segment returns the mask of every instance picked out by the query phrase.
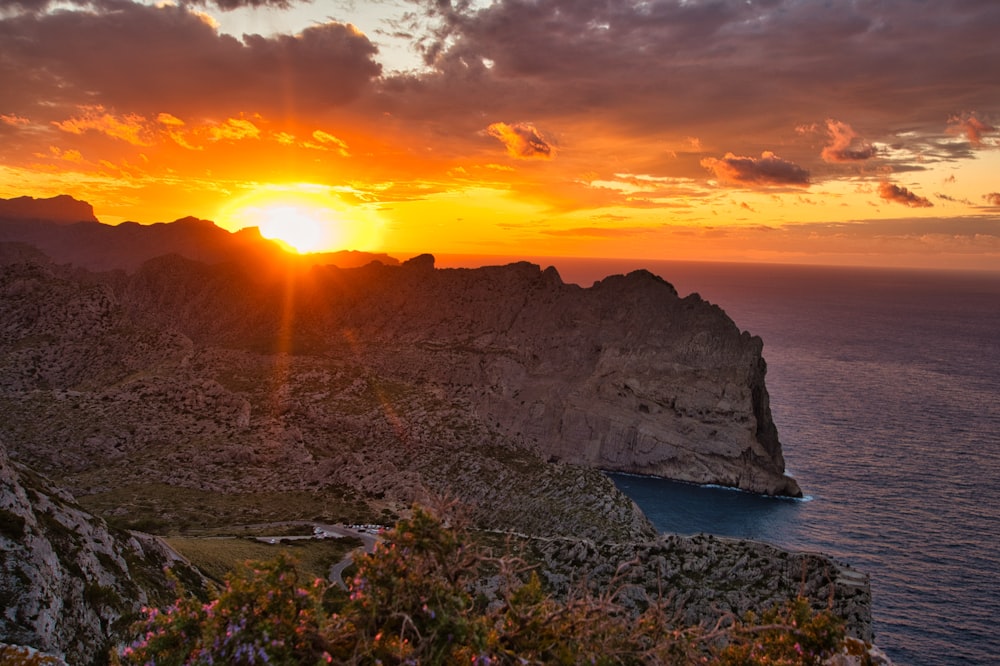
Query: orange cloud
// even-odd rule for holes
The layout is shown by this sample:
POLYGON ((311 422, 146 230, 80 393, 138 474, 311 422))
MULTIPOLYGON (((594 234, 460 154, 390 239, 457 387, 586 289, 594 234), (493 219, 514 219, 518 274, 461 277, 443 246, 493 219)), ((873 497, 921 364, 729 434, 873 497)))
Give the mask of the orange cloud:
POLYGON ((0 114, 0 122, 12 126, 26 126, 31 122, 26 118, 20 117, 14 114, 0 114))
POLYGON ((863 161, 874 157, 877 153, 875 146, 859 138, 849 124, 829 119, 826 126, 830 136, 830 143, 824 147, 821 153, 822 159, 829 163, 838 163, 863 161))
POLYGON ((181 127, 185 125, 185 122, 169 113, 162 112, 157 116, 157 120, 160 124, 172 127, 181 127))
POLYGON ((741 184, 809 186, 810 182, 809 172, 795 163, 782 159, 770 151, 764 151, 759 159, 745 156, 737 156, 730 152, 721 159, 705 158, 700 161, 701 166, 709 170, 721 181, 741 184))
POLYGON ((202 148, 192 145, 188 140, 184 133, 184 129, 187 125, 184 121, 169 113, 161 112, 157 117, 157 122, 165 127, 168 137, 182 147, 191 150, 199 150, 202 148))
POLYGON ((49 150, 53 157, 61 160, 79 164, 84 162, 82 154, 80 151, 73 149, 66 150, 64 151, 55 146, 50 146, 49 150))
MULTIPOLYGON (((348 151, 348 146, 345 142, 333 135, 321 130, 317 130, 312 133, 313 139, 318 143, 305 143, 305 147, 324 150, 332 150, 344 157, 351 155, 348 151)), ((277 139, 281 142, 281 136, 277 139)))
POLYGON ((963 116, 952 116, 948 121, 948 129, 951 134, 964 134, 972 145, 978 147, 982 145, 983 141, 983 135, 997 130, 997 128, 979 119, 975 113, 970 113, 963 116))
POLYGON ((983 197, 990 205, 995 206, 1000 206, 1000 192, 995 192, 984 195, 983 197))
POLYGON ((505 146, 509 155, 517 159, 550 159, 554 157, 555 149, 531 123, 516 123, 512 125, 501 122, 497 122, 488 126, 487 133, 502 142, 505 146))
POLYGON ((898 186, 887 181, 880 182, 878 193, 880 197, 888 201, 895 202, 911 207, 932 207, 934 204, 927 199, 916 194, 903 187, 898 186))
POLYGON ((209 136, 212 141, 219 141, 223 140, 232 141, 236 141, 249 138, 256 139, 260 137, 260 129, 250 121, 243 119, 229 118, 223 123, 209 128, 209 136))
POLYGON ((65 121, 54 121, 53 124, 61 130, 73 134, 81 135, 89 130, 95 131, 137 146, 151 146, 146 118, 137 114, 127 114, 123 116, 116 116, 106 112, 103 106, 94 106, 82 107, 83 117, 70 119, 65 121))

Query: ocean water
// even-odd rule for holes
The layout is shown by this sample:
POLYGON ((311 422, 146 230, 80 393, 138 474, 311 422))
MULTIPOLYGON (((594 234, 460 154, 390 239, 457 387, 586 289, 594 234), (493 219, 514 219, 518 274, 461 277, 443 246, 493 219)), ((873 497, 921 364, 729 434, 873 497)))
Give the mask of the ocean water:
POLYGON ((1000 273, 988 274, 658 262, 543 259, 539 263, 556 265, 565 281, 589 286, 595 279, 641 267, 660 275, 685 295, 694 292, 725 309, 740 327, 762 337, 768 366, 767 385, 788 468, 808 497, 807 501, 766 498, 739 492, 622 475, 612 477, 663 531, 690 534, 702 532, 762 540, 784 547, 824 552, 871 574, 875 640, 899 665, 1000 664, 1000 280, 1000 273))
POLYGON ((685 294, 695 291, 725 309, 739 326, 763 338, 772 408, 789 469, 810 499, 806 501, 768 499, 738 492, 632 477, 616 477, 616 483, 636 500, 662 531, 685 533, 705 532, 763 540, 790 548, 822 551, 871 574, 876 641, 899 665, 1000 664, 1000 280, 1000 275, 779 267, 662 265, 651 268, 685 294))

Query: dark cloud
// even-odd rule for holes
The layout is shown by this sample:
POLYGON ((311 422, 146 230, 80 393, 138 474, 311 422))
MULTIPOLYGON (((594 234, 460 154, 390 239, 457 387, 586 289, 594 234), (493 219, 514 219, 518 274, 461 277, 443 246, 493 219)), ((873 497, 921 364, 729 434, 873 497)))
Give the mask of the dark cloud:
MULTIPOLYGON (((996 108, 995 62, 1000 61, 1000 5, 969 0, 925 4, 915 13, 909 0, 826 3, 783 0, 768 2, 722 2, 566 0, 500 0, 487 6, 426 0, 425 9, 439 24, 425 35, 424 54, 437 75, 423 77, 428 106, 447 90, 451 103, 470 110, 490 110, 496 115, 544 118, 546 114, 577 114, 631 128, 638 134, 682 131, 696 135, 727 131, 757 138, 764 145, 805 118, 865 116, 875 128, 868 141, 883 141, 902 124, 940 133, 943 120, 962 108, 996 108)), ((840 154, 845 158, 863 158, 866 146, 840 154)), ((410 112, 418 113, 425 107, 415 103, 410 112)))
POLYGON ((902 204, 911 207, 932 207, 934 204, 927 199, 916 194, 903 187, 884 181, 879 184, 878 192, 880 197, 885 200, 902 204))
MULTIPOLYGON (((64 0, 58 3, 54 0, 0 0, 0 10, 17 11, 33 13, 43 12, 56 5, 74 5, 84 7, 95 6, 99 8, 108 9, 126 3, 128 0, 64 0)), ((187 3, 192 6, 209 7, 216 7, 224 11, 229 11, 241 8, 259 8, 268 7, 278 9, 287 9, 299 4, 307 3, 312 0, 194 0, 187 3)))
POLYGON ((984 200, 992 206, 1000 206, 1000 192, 993 192, 995 193, 990 193, 983 196, 984 200))
POLYGON ((827 123, 827 129, 830 136, 830 143, 823 148, 821 155, 824 161, 833 163, 854 162, 864 161, 876 156, 878 152, 875 146, 860 138, 848 124, 830 119, 827 123))
POLYGON ((936 197, 942 200, 954 203, 958 203, 968 205, 975 205, 970 201, 966 199, 954 197, 946 194, 940 193, 935 193, 936 197))
POLYGON ((246 36, 242 41, 222 34, 204 17, 177 6, 150 7, 119 0, 95 11, 59 11, 47 14, 22 14, 0 20, 0 42, 3 46, 0 78, 8 113, 45 113, 48 109, 97 104, 124 112, 208 116, 240 112, 279 114, 312 111, 343 104, 357 97, 382 71, 374 59, 377 48, 352 26, 332 22, 307 28, 300 35, 246 36))
POLYGON ((709 170, 720 181, 745 185, 781 186, 785 185, 806 186, 810 185, 809 172, 796 164, 781 158, 769 151, 765 151, 760 158, 737 156, 728 152, 722 159, 706 158, 701 161, 702 166, 709 170))
MULTIPOLYGON (((295 0, 205 0, 191 4, 205 6, 215 6, 225 11, 229 11, 245 7, 254 8, 268 7, 282 9, 286 9, 301 3, 295 0)), ((307 2, 310 0, 303 0, 307 2)))
POLYGON ((488 126, 487 133, 502 142, 511 156, 520 159, 551 159, 555 152, 552 146, 531 123, 519 123, 509 124, 501 122, 496 122, 488 126))

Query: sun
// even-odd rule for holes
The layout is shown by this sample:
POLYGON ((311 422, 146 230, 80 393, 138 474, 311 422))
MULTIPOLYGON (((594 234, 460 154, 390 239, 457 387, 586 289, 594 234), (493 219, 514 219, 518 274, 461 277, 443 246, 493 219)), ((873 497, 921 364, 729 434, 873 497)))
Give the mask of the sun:
POLYGON ((330 231, 328 222, 321 221, 320 216, 314 212, 297 206, 287 205, 273 205, 261 209, 261 220, 258 225, 262 236, 286 244, 299 253, 318 252, 329 246, 328 237, 330 231))
POLYGON ((375 213, 345 203, 325 189, 303 184, 261 187, 252 192, 231 200, 219 209, 217 218, 221 227, 232 231, 255 226, 263 237, 276 241, 288 250, 300 253, 327 252, 347 249, 372 251, 380 248, 382 224, 375 213))

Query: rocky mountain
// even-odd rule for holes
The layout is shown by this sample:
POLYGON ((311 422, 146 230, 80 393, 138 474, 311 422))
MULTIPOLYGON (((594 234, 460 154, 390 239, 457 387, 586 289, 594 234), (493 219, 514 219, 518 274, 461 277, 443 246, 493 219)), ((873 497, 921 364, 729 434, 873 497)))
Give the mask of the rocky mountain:
POLYGON ((93 209, 89 203, 75 199, 67 195, 61 195, 45 199, 26 196, 7 199, 0 198, 0 220, 11 220, 41 221, 58 224, 67 224, 81 222, 98 222, 93 209))
MULTIPOLYGON (((563 283, 555 270, 524 263, 475 269, 438 270, 428 254, 396 266, 376 262, 353 268, 269 260, 265 254, 235 252, 213 261, 174 254, 153 257, 134 270, 95 271, 51 257, 24 243, 0 243, 0 438, 4 443, 4 567, 0 590, 11 601, 0 639, 58 653, 92 648, 79 642, 85 626, 97 643, 156 587, 140 585, 139 563, 164 561, 127 527, 162 533, 275 520, 389 522, 413 503, 453 498, 467 508, 476 526, 529 538, 554 590, 584 573, 606 581, 621 562, 632 561, 629 581, 654 589, 666 580, 683 592, 683 608, 701 619, 726 607, 736 612, 803 591, 823 607, 831 599, 859 637, 870 635, 868 578, 821 556, 794 556, 760 544, 663 537, 600 470, 620 470, 729 485, 761 493, 798 495, 796 482, 784 475, 781 447, 769 409, 761 341, 738 328, 720 309, 693 295, 682 299, 668 282, 646 272, 609 277, 588 289, 563 283), (28 634, 58 596, 70 604, 48 634, 28 634), (60 494, 30 468, 73 494, 60 494), (21 596, 31 580, 39 597, 21 596)), ((204 222, 175 223, 215 234, 204 222)))
POLYGON ((390 515, 430 495, 453 495, 473 508, 482 525, 542 534, 553 529, 593 537, 632 538, 652 534, 647 519, 598 470, 546 463, 537 452, 480 415, 466 399, 384 370, 386 349, 352 344, 347 338, 306 350, 305 311, 267 307, 284 287, 231 265, 211 267, 175 257, 155 261, 133 276, 97 275, 57 266, 29 262, 7 265, 0 273, 0 430, 17 459, 57 479, 86 505, 133 526, 201 524, 206 520, 248 522, 256 519, 348 515, 368 517, 390 515), (204 516, 205 494, 239 496, 238 515, 226 516, 216 507, 204 516), (170 277, 174 285, 158 296, 159 280, 170 277), (282 322, 294 329, 301 317, 304 326, 294 333, 281 331, 282 322), (136 517, 135 504, 149 507, 136 517))
POLYGON ((5 448, 0 444, 0 609, 0 638, 4 643, 25 645, 65 657, 72 664, 88 663, 107 654, 110 640, 137 618, 142 606, 165 599, 168 586, 163 567, 171 567, 196 585, 200 578, 154 537, 111 530, 104 521, 84 510, 70 495, 53 487, 45 478, 9 460, 5 448))
POLYGON ((244 349, 262 345, 361 359, 373 371, 444 398, 466 402, 471 413, 546 459, 702 483, 714 483, 767 494, 801 495, 795 480, 785 476, 781 447, 769 407, 761 340, 739 330, 723 311, 694 295, 681 299, 669 283, 645 271, 607 278, 588 289, 562 283, 556 271, 525 263, 475 269, 435 270, 432 257, 426 254, 397 267, 377 264, 350 270, 327 267, 266 275, 227 267, 211 267, 168 256, 145 264, 123 289, 123 304, 134 317, 152 326, 172 325, 196 342, 244 349))
POLYGON ((0 242, 27 243, 39 249, 57 263, 73 265, 95 271, 135 270, 147 260, 166 254, 175 253, 211 264, 228 261, 255 264, 295 263, 305 265, 336 265, 346 267, 360 266, 375 260, 385 264, 399 263, 387 255, 353 251, 299 255, 287 253, 275 242, 262 237, 257 228, 247 228, 231 234, 210 221, 188 216, 172 222, 145 225, 129 221, 115 226, 99 223, 90 205, 64 195, 47 199, 24 197, 0 200, 0 242))

